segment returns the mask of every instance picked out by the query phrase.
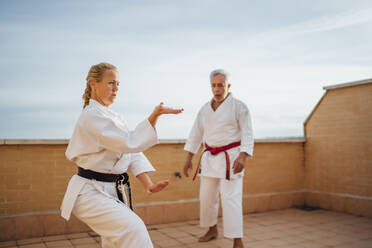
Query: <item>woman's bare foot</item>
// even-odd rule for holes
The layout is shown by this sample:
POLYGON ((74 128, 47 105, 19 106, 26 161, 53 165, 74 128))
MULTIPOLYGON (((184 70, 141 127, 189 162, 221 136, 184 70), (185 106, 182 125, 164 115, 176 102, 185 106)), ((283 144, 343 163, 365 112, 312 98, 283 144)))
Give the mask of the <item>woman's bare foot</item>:
POLYGON ((147 193, 150 195, 154 193, 158 192, 162 190, 169 184, 169 180, 162 180, 164 181, 160 181, 154 184, 150 187, 148 188, 147 193))
POLYGON ((199 238, 199 242, 206 242, 216 239, 218 234, 217 227, 217 225, 213 225, 215 226, 210 227, 207 233, 203 236, 199 238))

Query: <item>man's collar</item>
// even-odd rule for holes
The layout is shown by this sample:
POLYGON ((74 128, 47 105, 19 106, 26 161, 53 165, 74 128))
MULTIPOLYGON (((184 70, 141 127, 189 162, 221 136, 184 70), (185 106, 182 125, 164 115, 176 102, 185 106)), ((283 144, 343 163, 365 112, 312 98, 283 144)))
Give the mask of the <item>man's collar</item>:
MULTIPOLYGON (((221 104, 233 97, 231 92, 228 92, 227 96, 222 100, 221 104)), ((214 100, 214 98, 213 96, 210 102, 212 104, 214 100)))

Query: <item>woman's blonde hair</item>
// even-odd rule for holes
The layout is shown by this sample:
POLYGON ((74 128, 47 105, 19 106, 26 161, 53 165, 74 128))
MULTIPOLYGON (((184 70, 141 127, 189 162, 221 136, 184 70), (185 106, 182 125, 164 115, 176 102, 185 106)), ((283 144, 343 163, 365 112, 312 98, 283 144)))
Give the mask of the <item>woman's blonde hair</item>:
POLYGON ((114 65, 107 63, 102 62, 102 63, 97 64, 92 66, 91 67, 86 78, 86 88, 82 98, 83 98, 84 102, 84 104, 83 108, 85 108, 89 103, 89 101, 91 97, 91 91, 90 81, 95 80, 93 81, 100 82, 102 79, 103 75, 106 70, 112 70, 117 71, 117 69, 114 65))

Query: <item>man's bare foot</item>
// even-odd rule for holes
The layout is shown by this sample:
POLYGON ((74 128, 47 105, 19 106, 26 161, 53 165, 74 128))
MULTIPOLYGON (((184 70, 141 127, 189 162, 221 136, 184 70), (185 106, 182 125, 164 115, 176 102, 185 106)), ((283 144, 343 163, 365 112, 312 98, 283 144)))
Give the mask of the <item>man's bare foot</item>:
POLYGON ((213 225, 215 226, 210 227, 207 233, 203 236, 199 238, 199 242, 206 242, 216 239, 218 234, 217 227, 217 225, 213 225))
POLYGON ((148 194, 150 195, 154 193, 158 192, 162 190, 169 184, 169 180, 162 180, 164 181, 160 181, 154 184, 150 187, 149 188, 147 191, 148 194))
POLYGON ((234 241, 233 248, 244 248, 244 246, 241 238, 234 238, 234 241))

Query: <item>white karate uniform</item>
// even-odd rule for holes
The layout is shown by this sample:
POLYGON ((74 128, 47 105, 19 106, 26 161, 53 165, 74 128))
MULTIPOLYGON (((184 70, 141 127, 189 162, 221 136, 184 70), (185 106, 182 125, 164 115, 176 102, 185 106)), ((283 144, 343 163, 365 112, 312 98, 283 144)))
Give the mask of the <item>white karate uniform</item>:
MULTIPOLYGON (((158 142, 156 131, 147 119, 140 123, 133 131, 129 131, 123 117, 103 106, 96 101, 91 99, 89 104, 81 113, 66 151, 67 158, 83 168, 102 173, 121 174, 128 170, 135 176, 145 172, 153 172, 154 168, 142 152, 158 142)), ((103 182, 87 179, 75 174, 70 181, 61 206, 61 214, 67 221, 70 217, 71 211, 78 218, 84 222, 102 237, 102 246, 112 248, 153 247, 150 237, 142 220, 125 204, 118 200, 115 182, 103 182)))
POLYGON ((212 108, 212 102, 210 101, 203 105, 198 114, 184 149, 194 154, 198 151, 202 142, 207 144, 211 147, 218 147, 225 146, 234 142, 241 141, 241 145, 237 147, 227 150, 230 160, 230 181, 226 180, 226 158, 224 152, 214 155, 209 152, 205 152, 201 159, 201 170, 200 174, 201 178, 200 191, 200 225, 204 227, 209 227, 215 225, 217 221, 219 202, 219 192, 221 195, 222 206, 223 212, 224 236, 231 238, 238 238, 243 236, 242 205, 242 183, 244 170, 236 174, 233 173, 233 164, 241 152, 245 152, 252 156, 254 143, 252 131, 252 126, 249 111, 245 104, 239 100, 233 97, 231 92, 215 112, 212 108))

